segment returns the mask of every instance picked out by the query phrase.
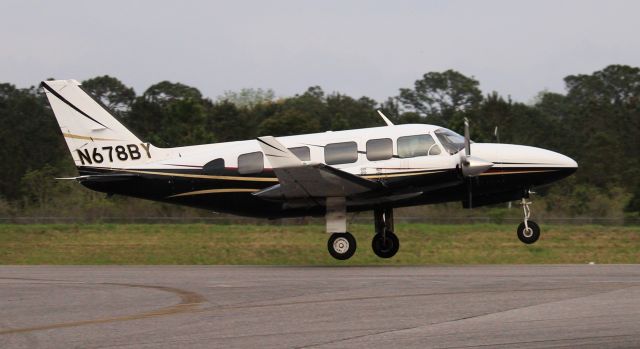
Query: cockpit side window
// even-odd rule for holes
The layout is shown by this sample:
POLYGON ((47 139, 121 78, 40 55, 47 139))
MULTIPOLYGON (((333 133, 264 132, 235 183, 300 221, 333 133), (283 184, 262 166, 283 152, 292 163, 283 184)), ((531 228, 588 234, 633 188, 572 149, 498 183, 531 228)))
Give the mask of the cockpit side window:
POLYGON ((401 158, 406 158, 431 155, 437 155, 441 153, 439 146, 435 142, 432 136, 427 134, 422 135, 418 135, 399 137, 397 141, 398 155, 401 158))
POLYGON ((440 128, 434 132, 437 138, 438 138, 442 145, 449 154, 454 154, 458 152, 465 147, 465 141, 464 137, 448 129, 440 128))

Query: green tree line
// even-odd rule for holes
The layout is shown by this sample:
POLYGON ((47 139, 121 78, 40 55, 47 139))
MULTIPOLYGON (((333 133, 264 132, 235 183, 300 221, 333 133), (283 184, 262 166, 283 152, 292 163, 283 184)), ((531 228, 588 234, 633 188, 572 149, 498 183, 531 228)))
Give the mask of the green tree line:
MULTIPOLYGON (((623 215, 637 216, 640 209, 640 111, 640 68, 623 65, 611 65, 591 74, 570 75, 564 78, 566 93, 540 92, 531 103, 516 102, 495 92, 483 96, 477 80, 454 70, 426 73, 411 86, 400 88, 397 95, 380 102, 364 96, 356 98, 337 92, 327 93, 319 86, 312 86, 302 93, 287 97, 276 97, 272 90, 248 89, 229 91, 214 99, 204 97, 197 88, 179 83, 163 81, 151 86, 140 95, 115 77, 99 76, 82 82, 83 88, 91 93, 142 139, 162 147, 251 139, 261 135, 275 136, 379 126, 383 124, 375 111, 380 108, 395 123, 430 123, 461 131, 464 118, 471 119, 473 140, 480 142, 498 142, 530 145, 558 151, 577 160, 580 166, 577 174, 559 184, 539 190, 546 211, 568 216, 617 217, 623 215)), ((108 199, 68 182, 56 181, 55 177, 75 175, 75 170, 48 103, 39 87, 21 88, 3 82, 0 86, 0 133, 3 145, 0 149, 0 216, 39 214, 93 216, 149 213, 173 215, 185 209, 118 198, 108 199)))

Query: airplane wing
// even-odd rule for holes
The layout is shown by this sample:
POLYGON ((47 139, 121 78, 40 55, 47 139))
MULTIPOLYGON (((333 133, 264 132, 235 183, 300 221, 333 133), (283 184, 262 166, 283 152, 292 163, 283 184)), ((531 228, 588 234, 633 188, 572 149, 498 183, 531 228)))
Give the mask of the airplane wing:
POLYGON ((319 163, 303 162, 272 136, 265 136, 257 139, 263 151, 271 165, 279 181, 278 185, 273 186, 253 194, 266 199, 279 200, 289 200, 334 197, 349 197, 383 189, 383 185, 379 182, 372 181, 340 170, 324 164, 319 163))

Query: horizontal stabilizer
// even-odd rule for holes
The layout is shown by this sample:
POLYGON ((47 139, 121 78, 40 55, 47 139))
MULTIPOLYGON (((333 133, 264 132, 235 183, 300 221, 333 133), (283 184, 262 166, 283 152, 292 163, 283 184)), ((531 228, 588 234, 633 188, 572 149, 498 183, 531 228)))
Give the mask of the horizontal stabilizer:
POLYGON ((85 175, 74 177, 69 177, 55 178, 58 180, 75 180, 79 182, 89 181, 94 182, 109 182, 130 179, 134 177, 138 177, 138 174, 100 174, 98 175, 85 175))

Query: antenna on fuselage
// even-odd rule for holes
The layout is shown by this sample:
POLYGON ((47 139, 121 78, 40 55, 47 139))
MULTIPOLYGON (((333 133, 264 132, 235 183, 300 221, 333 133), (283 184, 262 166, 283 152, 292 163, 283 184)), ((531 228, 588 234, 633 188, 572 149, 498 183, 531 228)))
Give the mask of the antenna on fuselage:
POLYGON ((378 113, 384 121, 385 122, 387 126, 394 126, 394 124, 383 114, 381 110, 378 109, 377 111, 378 113))

